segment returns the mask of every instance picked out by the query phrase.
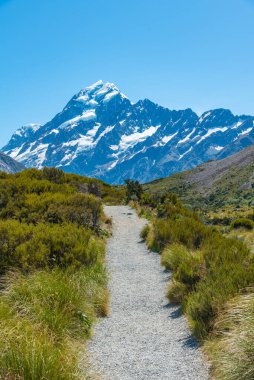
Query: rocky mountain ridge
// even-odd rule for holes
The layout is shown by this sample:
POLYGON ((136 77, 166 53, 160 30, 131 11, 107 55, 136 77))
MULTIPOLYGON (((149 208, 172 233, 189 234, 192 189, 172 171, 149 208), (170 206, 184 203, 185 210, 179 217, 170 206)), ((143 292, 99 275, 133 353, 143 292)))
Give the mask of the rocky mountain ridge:
POLYGON ((55 166, 66 171, 99 178, 111 183, 122 183, 127 178, 133 178, 145 182, 191 168, 212 159, 221 159, 241 150, 254 142, 254 117, 245 115, 235 117, 230 110, 218 109, 206 112, 200 117, 190 109, 175 111, 158 105, 146 99, 133 103, 113 84, 100 81, 82 90, 71 99, 61 112, 43 126, 35 125, 20 128, 2 150, 7 154, 29 167, 55 166))

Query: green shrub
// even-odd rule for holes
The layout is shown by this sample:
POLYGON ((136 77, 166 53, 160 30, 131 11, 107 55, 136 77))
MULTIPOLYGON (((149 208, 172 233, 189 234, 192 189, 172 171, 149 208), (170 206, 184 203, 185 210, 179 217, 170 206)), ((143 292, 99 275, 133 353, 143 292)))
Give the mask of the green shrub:
POLYGON ((175 303, 179 302, 183 302, 185 298, 190 292, 194 290, 196 284, 201 278, 203 274, 203 270, 204 260, 202 254, 198 251, 192 252, 185 247, 181 245, 177 244, 173 244, 173 245, 166 247, 162 253, 161 260, 161 264, 167 268, 173 271, 172 277, 173 279, 169 284, 167 291, 167 295, 170 301, 175 303))
POLYGON ((19 203, 16 201, 15 205, 9 204, 2 213, 2 217, 7 218, 11 217, 23 222, 37 224, 41 222, 59 224, 59 223, 70 222, 89 228, 97 229, 102 213, 102 205, 100 199, 88 194, 72 194, 45 192, 42 194, 32 193, 23 196, 19 203))
POLYGON ((252 220, 245 218, 240 218, 233 220, 230 226, 235 229, 240 228, 244 228, 250 230, 252 230, 254 227, 254 222, 252 220))
POLYGON ((207 227, 197 220, 188 217, 184 217, 178 220, 164 219, 156 219, 153 224, 153 241, 151 244, 153 248, 154 246, 156 251, 161 251, 166 245, 174 243, 179 243, 185 246, 190 249, 198 249, 202 244, 209 236, 213 236, 217 234, 216 230, 210 227, 207 227))
POLYGON ((163 251, 161 257, 161 263, 165 268, 170 270, 175 271, 179 268, 180 264, 188 258, 190 257, 191 259, 191 255, 190 253, 186 247, 177 243, 176 243, 166 247, 163 251))
POLYGON ((36 226, 9 220, 7 221, 0 221, 0 268, 2 273, 8 269, 13 267, 28 271, 34 269, 59 267, 64 268, 72 267, 73 268, 79 268, 83 265, 91 265, 103 259, 105 247, 104 241, 95 236, 91 231, 77 226, 73 224, 55 225, 50 225, 40 224, 36 226))
POLYGON ((187 295, 189 291, 187 286, 184 284, 180 282, 173 280, 171 281, 170 281, 167 287, 166 294, 167 297, 171 303, 177 304, 181 303, 183 304, 187 295))
MULTIPOLYGON (((99 180, 93 179, 72 174, 68 174, 54 168, 45 168, 42 170, 32 169, 28 169, 16 174, 8 174, 0 176, 0 218, 14 218, 25 221, 24 219, 19 219, 26 217, 21 213, 22 209, 26 214, 30 214, 30 210, 27 210, 27 206, 25 203, 28 195, 34 194, 40 196, 46 193, 54 194, 55 193, 67 195, 82 193, 86 195, 92 194, 98 198, 110 198, 112 203, 117 204, 123 203, 125 198, 125 190, 113 187, 99 180)), ((77 204, 75 206, 77 209, 77 204)))
POLYGON ((140 236, 141 238, 145 240, 147 237, 149 232, 149 228, 150 228, 148 224, 146 225, 145 225, 141 231, 140 236))
POLYGON ((125 179, 126 189, 126 194, 127 202, 129 202, 131 200, 140 200, 143 192, 143 189, 140 183, 136 180, 127 179, 126 181, 125 179))

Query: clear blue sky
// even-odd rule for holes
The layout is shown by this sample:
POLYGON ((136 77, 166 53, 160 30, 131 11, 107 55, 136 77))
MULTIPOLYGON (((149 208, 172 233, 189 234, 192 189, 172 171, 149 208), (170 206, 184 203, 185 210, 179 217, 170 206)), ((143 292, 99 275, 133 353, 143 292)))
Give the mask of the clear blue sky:
POLYGON ((199 113, 206 110, 218 107, 230 108, 236 114, 254 114, 254 0, 0 0, 0 146, 6 143, 14 131, 22 125, 33 122, 44 123, 54 116, 78 90, 100 79, 114 83, 133 101, 146 97, 164 106, 174 109, 190 108, 199 113))

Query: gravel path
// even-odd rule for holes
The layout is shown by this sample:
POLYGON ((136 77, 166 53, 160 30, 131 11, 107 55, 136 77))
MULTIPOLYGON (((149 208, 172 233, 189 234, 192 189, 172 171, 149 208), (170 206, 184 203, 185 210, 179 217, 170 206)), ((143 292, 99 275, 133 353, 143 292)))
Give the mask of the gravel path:
POLYGON ((111 277, 110 283, 111 299, 111 312, 109 317, 102 320, 96 325, 94 335, 88 346, 89 355, 102 380, 162 380, 166 379, 175 380, 208 380, 208 368, 188 328, 187 324, 178 307, 168 304, 164 294, 169 275, 161 269, 159 255, 148 251, 144 243, 140 241, 139 234, 146 221, 138 218, 135 212, 127 206, 107 206, 104 212, 113 218, 113 236, 109 239, 107 249, 107 262, 111 277))

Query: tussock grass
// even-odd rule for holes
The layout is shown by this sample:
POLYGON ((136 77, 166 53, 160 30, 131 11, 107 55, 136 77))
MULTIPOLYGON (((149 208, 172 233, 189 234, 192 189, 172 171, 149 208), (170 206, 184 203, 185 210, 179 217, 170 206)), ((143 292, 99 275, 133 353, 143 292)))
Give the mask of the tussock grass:
POLYGON ((13 305, 19 314, 29 317, 39 323, 41 323, 53 332, 58 338, 66 336, 75 337, 87 337, 90 333, 91 327, 94 322, 97 315, 103 315, 107 314, 108 295, 105 287, 106 283, 104 270, 101 266, 101 269, 97 269, 97 279, 93 278, 95 269, 80 270, 74 273, 64 272, 58 268, 52 271, 38 271, 28 276, 23 275, 17 272, 10 274, 6 277, 6 284, 3 296, 6 299, 13 305), (102 282, 100 284, 97 280, 102 282))
POLYGON ((216 322, 216 337, 206 344, 206 349, 212 361, 214 370, 214 379, 219 380, 253 380, 254 376, 254 292, 254 288, 250 294, 241 295, 228 302, 226 309, 219 317, 216 322))
POLYGON ((81 378, 78 369, 77 354, 80 349, 79 340, 90 336, 92 326, 97 316, 106 315, 108 311, 108 293, 106 289, 107 277, 103 266, 100 264, 71 273, 56 269, 52 271, 37 271, 28 275, 24 275, 19 272, 10 273, 5 277, 4 288, 0 297, 0 324, 1 328, 0 345, 0 378, 37 380, 42 379, 68 380, 81 378))
POLYGON ((166 295, 170 302, 175 304, 184 303, 185 298, 188 293, 188 287, 184 284, 178 281, 174 280, 171 280, 167 286, 166 295))
POLYGON ((158 180, 143 186, 146 192, 141 199, 141 205, 145 205, 154 218, 146 235, 147 244, 149 248, 161 253, 161 262, 164 267, 172 271, 171 280, 167 288, 166 293, 169 300, 174 303, 180 303, 197 338, 205 345, 208 355, 211 357, 214 369, 213 380, 254 380, 254 289, 249 290, 251 294, 242 295, 242 290, 254 285, 254 238, 253 189, 241 189, 241 185, 249 181, 243 181, 243 175, 250 179, 253 171, 253 165, 249 165, 248 169, 237 173, 232 167, 232 173, 215 182, 211 189, 206 189, 203 197, 200 191, 196 192, 192 184, 186 180, 188 173, 180 173, 173 176, 168 179, 158 180), (169 191, 177 193, 189 208, 188 211, 169 191), (202 220, 208 223, 203 225, 202 220))
POLYGON ((221 309, 227 301, 238 294, 240 290, 251 285, 254 277, 254 258, 248 247, 241 240, 229 238, 222 235, 217 228, 204 225, 195 213, 182 211, 183 208, 175 198, 161 199, 157 206, 157 217, 152 222, 145 234, 148 247, 153 250, 161 253, 161 264, 173 272, 172 281, 167 290, 167 296, 171 302, 180 302, 189 319, 195 334, 200 340, 204 340, 213 331, 214 323, 221 309))
POLYGON ((176 243, 166 247, 162 252, 161 259, 161 265, 165 267, 165 268, 173 271, 177 270, 180 265, 186 258, 190 256, 191 259, 191 254, 185 246, 176 243))
POLYGON ((140 236, 143 240, 147 240, 146 239, 148 235, 149 231, 150 228, 148 224, 146 225, 145 225, 141 231, 140 236))
POLYGON ((28 380, 48 379, 57 380, 67 380, 82 379, 79 373, 77 360, 72 346, 65 343, 67 342, 56 343, 54 334, 50 333, 44 326, 26 318, 20 318, 14 311, 10 309, 7 303, 1 301, 0 308, 0 313, 1 317, 0 322, 1 331, 0 344, 0 379, 17 380, 21 379, 28 380))
POLYGON ((229 232, 227 236, 232 238, 237 239, 245 243, 254 254, 254 234, 253 230, 239 229, 235 230, 235 229, 229 232))

